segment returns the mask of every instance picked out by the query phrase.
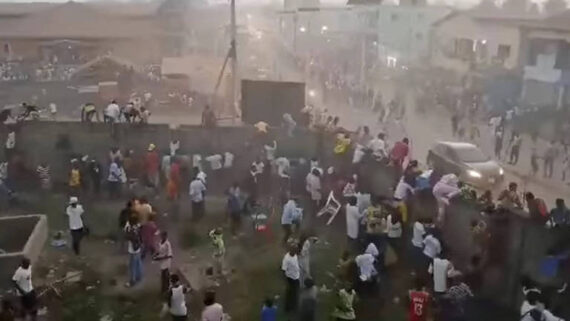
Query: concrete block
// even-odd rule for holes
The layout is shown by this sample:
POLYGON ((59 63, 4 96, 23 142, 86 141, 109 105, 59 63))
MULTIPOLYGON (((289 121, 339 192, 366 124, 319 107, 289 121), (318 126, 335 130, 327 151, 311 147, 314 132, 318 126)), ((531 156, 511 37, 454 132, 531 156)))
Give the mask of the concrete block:
POLYGON ((0 217, 0 289, 7 289, 11 287, 11 278, 23 257, 27 257, 32 261, 32 265, 36 262, 48 237, 48 231, 47 216, 39 214, 33 214, 31 215, 0 217))

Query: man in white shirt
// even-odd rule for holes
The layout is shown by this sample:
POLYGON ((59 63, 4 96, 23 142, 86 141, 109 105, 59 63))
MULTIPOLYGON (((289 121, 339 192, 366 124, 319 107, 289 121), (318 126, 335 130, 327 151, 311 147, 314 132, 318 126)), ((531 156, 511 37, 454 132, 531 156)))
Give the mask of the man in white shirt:
POLYGON ((266 154, 266 159, 271 162, 273 162, 275 159, 275 155, 277 147, 277 144, 275 140, 274 140, 271 145, 265 144, 264 147, 266 154))
POLYGON ((180 141, 176 139, 174 140, 172 140, 169 145, 170 153, 171 156, 175 156, 180 147, 180 141))
POLYGON ((211 155, 205 158, 205 160, 209 162, 212 170, 216 171, 222 168, 222 163, 223 157, 219 154, 213 154, 215 155, 211 155))
POLYGON ((264 171, 265 164, 264 163, 260 158, 257 158, 256 161, 253 162, 252 165, 255 169, 255 175, 261 175, 264 171))
POLYGON ((385 138, 385 134, 383 133, 379 133, 376 138, 371 140, 368 145, 367 147, 371 150, 374 157, 378 159, 382 159, 386 157, 387 155, 386 145, 385 138))
POLYGON ((32 283, 32 269, 30 260, 27 258, 23 258, 21 264, 15 272, 12 278, 13 283, 21 299, 21 303, 25 319, 27 315, 30 315, 32 320, 36 320, 37 310, 37 300, 35 292, 32 283))
POLYGON ((235 157, 231 152, 225 152, 224 155, 224 168, 228 169, 233 167, 234 156, 235 157))
POLYGON ((277 167, 277 173, 280 178, 290 179, 289 178, 290 163, 289 160, 285 157, 280 157, 276 159, 275 163, 277 167))
POLYGON ((525 301, 522 304, 520 311, 520 321, 563 321, 565 320, 552 314, 549 310, 545 308, 543 303, 539 301, 540 293, 535 291, 531 291, 527 293, 525 301))
POLYGON ((373 255, 368 253, 365 253, 357 256, 356 255, 355 262, 359 269, 359 277, 361 281, 366 282, 373 282, 374 278, 377 274, 376 268, 374 266, 375 259, 373 255))
POLYGON ((202 312, 201 321, 222 321, 224 312, 223 311, 223 306, 216 302, 215 292, 211 291, 206 291, 204 301, 205 307, 202 312))
POLYGON ((447 284, 448 278, 455 277, 461 273, 455 270, 452 263, 448 260, 444 258, 440 258, 436 257, 433 260, 428 269, 428 272, 433 275, 434 291, 436 295, 443 295, 447 290, 447 284))
POLYGON ((424 244, 424 250, 423 252, 426 257, 430 260, 431 260, 437 257, 441 252, 441 244, 437 237, 432 234, 428 234, 424 239, 422 243, 424 244))
POLYGON ((313 202, 314 210, 313 212, 316 213, 318 210, 322 198, 321 189, 321 174, 318 169, 314 168, 306 177, 306 190, 309 194, 313 202))
POLYGON ((426 234, 425 227, 422 221, 423 220, 419 220, 414 223, 413 228, 413 234, 411 242, 414 247, 421 249, 423 249, 423 243, 424 235, 426 234))
POLYGON ((189 193, 192 204, 192 218, 196 220, 201 218, 204 214, 205 210, 205 203, 204 198, 206 190, 206 187, 203 181, 197 176, 190 184, 189 189, 189 193))
POLYGON ((357 205, 357 200, 354 196, 348 198, 348 202, 346 206, 346 217, 347 235, 350 248, 356 250, 358 243, 358 238, 360 223, 364 215, 364 212, 361 213, 357 205))
POLYGON ((78 255, 80 254, 80 243, 82 238, 84 234, 84 226, 82 218, 84 211, 82 206, 78 202, 78 197, 70 197, 69 204, 66 210, 66 214, 69 220, 69 226, 72 239, 72 246, 75 254, 78 255))
POLYGON ((367 247, 365 251, 365 253, 370 254, 376 259, 378 259, 379 254, 380 254, 378 249, 375 244, 371 242, 367 247))
POLYGON ((285 308, 285 312, 290 312, 295 311, 297 304, 297 300, 299 289, 300 268, 297 255, 297 249, 293 245, 283 258, 281 268, 284 273, 286 280, 285 308))
POLYGON ((173 321, 182 320, 187 320, 188 313, 186 304, 186 300, 185 296, 189 289, 184 286, 180 283, 180 279, 178 275, 174 274, 170 276, 170 289, 168 295, 169 300, 168 304, 170 313, 173 321))
POLYGON ((120 108, 114 99, 106 108, 104 112, 104 121, 113 123, 118 122, 120 115, 120 108))
POLYGON ((169 284, 170 273, 171 263, 173 255, 171 245, 168 239, 168 235, 166 231, 161 231, 161 239, 159 243, 158 250, 158 254, 152 259, 159 262, 160 262, 161 276, 161 288, 163 294, 168 290, 169 284))

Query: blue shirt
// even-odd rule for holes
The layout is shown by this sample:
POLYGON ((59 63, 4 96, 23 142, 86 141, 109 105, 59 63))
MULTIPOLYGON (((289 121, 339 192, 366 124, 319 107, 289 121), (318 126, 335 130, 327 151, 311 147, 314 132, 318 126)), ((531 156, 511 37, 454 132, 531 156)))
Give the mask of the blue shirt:
POLYGON ((277 308, 275 306, 269 307, 265 306, 262 308, 261 317, 261 321, 276 321, 277 312, 277 308))
POLYGON ((300 219, 300 209, 297 208, 295 201, 291 200, 289 200, 284 206, 281 220, 281 224, 284 225, 288 225, 293 224, 294 221, 300 219))

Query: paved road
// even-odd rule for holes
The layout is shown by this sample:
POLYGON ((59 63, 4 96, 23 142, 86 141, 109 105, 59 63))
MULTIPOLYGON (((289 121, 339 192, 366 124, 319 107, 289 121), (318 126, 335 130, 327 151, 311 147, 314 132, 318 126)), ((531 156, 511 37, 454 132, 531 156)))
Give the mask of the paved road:
MULTIPOLYGON (((415 102, 413 88, 407 92, 406 116, 401 123, 391 122, 384 125, 377 122, 378 117, 369 109, 363 108, 351 108, 347 105, 333 101, 324 105, 317 99, 314 104, 327 108, 330 114, 341 116, 341 126, 352 130, 365 125, 369 127, 373 133, 385 130, 388 134, 388 140, 392 143, 405 137, 410 137, 412 157, 421 161, 425 160, 428 152, 433 143, 439 140, 454 140, 451 134, 451 126, 449 116, 444 111, 432 106, 428 113, 419 113, 415 111, 415 102)), ((559 181, 527 177, 530 171, 530 139, 524 138, 520 156, 519 165, 515 167, 505 165, 506 173, 505 184, 512 181, 518 183, 521 189, 531 191, 536 195, 543 198, 549 205, 553 205, 557 197, 570 198, 570 189, 559 181)), ((305 77, 303 73, 294 62, 290 48, 286 47, 277 34, 273 33, 265 33, 263 41, 252 43, 246 50, 250 55, 258 52, 260 56, 273 57, 275 66, 274 73, 269 75, 269 79, 292 80, 305 79, 308 89, 315 88, 323 88, 322 84, 305 77)), ((492 155, 492 139, 491 134, 487 127, 482 125, 480 129, 482 136, 479 145, 488 155, 492 155)), ((385 80, 379 85, 385 102, 389 101, 395 93, 397 84, 390 80, 385 80)), ((261 30, 271 30, 270 22, 260 18, 249 21, 251 25, 261 30)), ((498 186, 493 191, 496 196, 503 186, 498 186)))

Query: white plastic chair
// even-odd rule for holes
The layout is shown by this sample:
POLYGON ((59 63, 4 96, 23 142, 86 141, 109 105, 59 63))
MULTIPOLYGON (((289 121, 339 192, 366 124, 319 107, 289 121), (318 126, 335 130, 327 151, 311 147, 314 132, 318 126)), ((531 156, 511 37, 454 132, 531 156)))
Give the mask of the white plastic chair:
POLYGON ((317 213, 317 217, 319 217, 327 213, 331 214, 330 218, 329 219, 326 224, 330 225, 340 210, 341 206, 340 202, 335 199, 333 191, 331 191, 323 208, 317 213))

